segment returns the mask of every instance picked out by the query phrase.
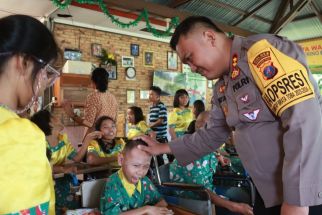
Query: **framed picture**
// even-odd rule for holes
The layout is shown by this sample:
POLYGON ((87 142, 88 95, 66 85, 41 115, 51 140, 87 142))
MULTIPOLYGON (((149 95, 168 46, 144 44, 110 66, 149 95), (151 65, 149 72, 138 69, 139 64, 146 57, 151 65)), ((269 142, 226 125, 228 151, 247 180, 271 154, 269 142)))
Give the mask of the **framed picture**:
POLYGON ((170 70, 177 70, 178 68, 177 57, 177 53, 175 52, 168 51, 167 54, 167 68, 170 70))
POLYGON ((65 48, 64 53, 64 59, 69 60, 73 60, 80 61, 82 56, 82 52, 79 50, 65 48))
POLYGON ((127 90, 127 104, 131 104, 135 103, 135 90, 127 90))
POLYGON ((133 56, 139 56, 139 45, 137 44, 131 44, 130 47, 132 57, 133 56))
POLYGON ((126 56, 122 56, 122 67, 134 67, 134 57, 126 56))
POLYGON ((103 56, 102 55, 102 45, 100 44, 93 43, 91 46, 92 52, 92 56, 99 57, 103 56))
POLYGON ((144 100, 145 99, 149 99, 149 90, 140 90, 140 99, 144 100))
POLYGON ((111 80, 117 80, 117 65, 114 65, 109 64, 105 65, 101 65, 102 68, 105 68, 109 75, 108 79, 111 80))
POLYGON ((154 52, 150 51, 144 51, 144 53, 143 62, 144 66, 149 67, 154 67, 154 52))

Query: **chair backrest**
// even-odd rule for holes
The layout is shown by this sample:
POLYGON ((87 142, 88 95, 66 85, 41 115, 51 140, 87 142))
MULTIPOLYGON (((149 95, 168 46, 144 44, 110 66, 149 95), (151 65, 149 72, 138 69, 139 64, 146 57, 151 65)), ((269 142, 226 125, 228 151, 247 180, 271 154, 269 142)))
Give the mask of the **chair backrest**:
POLYGON ((105 183, 107 182, 107 179, 99 179, 90 181, 85 181, 81 184, 82 202, 82 207, 93 208, 99 208, 100 200, 101 195, 103 191, 105 183))

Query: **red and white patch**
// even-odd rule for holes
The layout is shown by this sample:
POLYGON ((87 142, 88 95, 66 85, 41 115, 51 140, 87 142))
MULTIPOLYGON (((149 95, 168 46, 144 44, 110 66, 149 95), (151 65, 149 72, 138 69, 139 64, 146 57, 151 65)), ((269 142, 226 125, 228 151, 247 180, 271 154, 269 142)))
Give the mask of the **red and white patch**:
POLYGON ((248 103, 249 101, 249 96, 250 95, 246 94, 242 96, 241 95, 240 100, 244 103, 248 103))

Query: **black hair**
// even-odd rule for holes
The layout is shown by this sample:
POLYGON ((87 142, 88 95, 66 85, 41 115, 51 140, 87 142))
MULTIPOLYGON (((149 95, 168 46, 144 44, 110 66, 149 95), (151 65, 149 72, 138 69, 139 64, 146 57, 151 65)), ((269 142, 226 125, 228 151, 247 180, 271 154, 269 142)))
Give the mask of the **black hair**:
POLYGON ((204 16, 190 16, 184 20, 177 26, 173 35, 170 41, 170 47, 174 50, 176 50, 176 47, 180 38, 180 36, 184 35, 185 37, 189 33, 198 25, 214 30, 215 32, 224 33, 221 29, 214 24, 212 20, 204 16))
POLYGON ((141 108, 136 106, 132 106, 128 108, 133 111, 134 115, 134 122, 135 120, 134 124, 136 124, 141 121, 145 119, 144 118, 143 112, 141 108))
POLYGON ((142 140, 138 139, 136 140, 127 140, 122 152, 125 153, 130 151, 140 145, 148 146, 148 144, 142 140))
POLYGON ((159 96, 161 95, 162 90, 157 86, 152 86, 151 85, 150 90, 154 92, 159 96))
POLYGON ((34 81, 41 68, 42 68, 48 63, 57 59, 59 53, 59 49, 57 45, 51 32, 41 22, 34 18, 29 16, 23 15, 11 15, 0 19, 0 27, 1 31, 0 38, 0 75, 3 71, 4 67, 10 58, 15 55, 20 55, 25 57, 25 59, 34 61, 34 68, 32 72, 32 80, 34 81), (36 59, 40 59, 44 62, 42 64, 36 59))
POLYGON ((195 112, 195 118, 197 118, 199 114, 203 112, 204 110, 205 112, 205 105, 203 101, 201 100, 196 100, 193 104, 193 105, 195 109, 196 114, 195 112))
MULTIPOLYGON (((115 148, 116 142, 114 138, 111 144, 106 144, 103 140, 102 138, 97 138, 96 140, 98 143, 100 147, 103 151, 105 153, 109 154, 111 149, 115 148)), ((99 132, 102 124, 105 120, 109 120, 115 123, 115 122, 111 117, 107 116, 102 116, 98 118, 95 124, 95 130, 99 132)))
MULTIPOLYGON (((185 95, 189 96, 188 92, 184 89, 180 89, 176 91, 173 102, 173 107, 178 108, 176 107, 180 107, 179 97, 183 95, 185 95)), ((189 100, 187 104, 185 107, 189 107, 189 100)))
POLYGON ((42 110, 37 112, 29 119, 34 123, 43 131, 46 136, 48 136, 52 134, 52 126, 50 126, 51 117, 52 117, 51 113, 47 110, 42 110))
POLYGON ((95 84, 97 90, 98 89, 99 92, 106 92, 106 91, 108 88, 108 81, 109 75, 105 68, 97 67, 99 68, 95 68, 92 72, 91 79, 95 84))

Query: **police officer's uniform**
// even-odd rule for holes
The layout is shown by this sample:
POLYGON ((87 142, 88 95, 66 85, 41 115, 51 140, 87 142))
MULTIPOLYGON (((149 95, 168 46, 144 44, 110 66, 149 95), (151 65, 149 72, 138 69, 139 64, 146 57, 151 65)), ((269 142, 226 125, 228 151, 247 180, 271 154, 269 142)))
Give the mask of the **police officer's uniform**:
POLYGON ((321 106, 322 100, 317 85, 309 71, 302 49, 294 43, 278 36, 270 35, 257 35, 246 38, 234 37, 232 46, 230 70, 217 82, 214 88, 212 101, 213 107, 207 129, 201 129, 194 134, 185 136, 170 143, 170 148, 181 165, 185 165, 218 148, 230 135, 231 128, 235 128, 235 142, 238 153, 246 169, 252 178, 267 208, 278 205, 284 201, 292 205, 307 206, 322 204, 322 119, 321 106))

